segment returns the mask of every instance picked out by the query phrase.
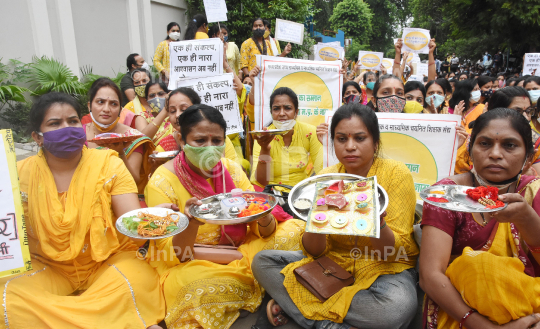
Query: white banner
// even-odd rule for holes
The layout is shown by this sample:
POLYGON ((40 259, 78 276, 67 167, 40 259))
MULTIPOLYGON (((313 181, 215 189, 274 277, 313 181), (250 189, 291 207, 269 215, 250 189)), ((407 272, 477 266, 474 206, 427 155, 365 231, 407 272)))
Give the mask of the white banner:
POLYGON ((176 88, 177 81, 180 79, 190 79, 198 77, 206 77, 219 75, 223 74, 223 42, 218 38, 213 38, 209 39, 192 40, 173 42, 169 43, 170 59, 170 71, 169 84, 168 88, 172 90, 176 88))
POLYGON ((324 121, 324 116, 327 111, 331 111, 338 108, 341 103, 342 80, 341 69, 342 64, 340 60, 328 62, 324 61, 314 61, 257 55, 257 65, 261 67, 261 73, 256 77, 255 90, 255 130, 261 130, 272 123, 272 119, 269 102, 272 92, 279 87, 289 87, 297 94, 299 101, 299 109, 298 120, 316 126, 324 121))
POLYGON ((523 75, 527 75, 540 76, 540 53, 526 53, 524 59, 523 71, 523 75))
MULTIPOLYGON (((416 114, 394 113, 377 113, 381 135, 382 157, 394 159, 403 162, 408 167, 412 174, 416 192, 419 192, 443 178, 453 175, 457 151, 458 141, 456 127, 461 121, 461 116, 448 114, 416 114)), ((336 156, 328 133, 323 140, 323 167, 331 166, 339 162, 336 156)), ((330 126, 334 112, 326 113, 325 121, 330 126)))
POLYGON ((29 249, 20 190, 15 151, 11 130, 0 130, 0 171, 3 175, 0 175, 0 277, 23 273, 32 269, 30 254, 29 249))
POLYGON ((206 15, 208 23, 217 22, 227 21, 227 9, 226 5, 225 0, 203 0, 206 15))
POLYGON ((343 59, 345 52, 343 47, 339 46, 339 41, 337 45, 333 44, 331 45, 327 43, 321 43, 314 45, 314 61, 334 61, 339 59, 343 59))
POLYGON ((428 30, 416 28, 404 28, 402 37, 403 43, 402 52, 411 52, 419 54, 429 54, 430 31, 428 30))
POLYGON ((384 56, 382 52, 360 51, 359 52, 358 59, 359 67, 360 69, 379 70, 383 60, 383 56, 384 56))
POLYGON ((304 36, 304 29, 305 29, 303 24, 289 21, 280 19, 276 19, 275 35, 275 39, 282 41, 289 42, 302 45, 304 36))
POLYGON ((178 80, 176 88, 185 87, 193 89, 200 97, 202 102, 219 110, 224 117, 227 123, 226 135, 242 132, 243 130, 242 122, 239 110, 238 101, 236 92, 233 88, 233 73, 225 73, 224 75, 202 78, 178 80))

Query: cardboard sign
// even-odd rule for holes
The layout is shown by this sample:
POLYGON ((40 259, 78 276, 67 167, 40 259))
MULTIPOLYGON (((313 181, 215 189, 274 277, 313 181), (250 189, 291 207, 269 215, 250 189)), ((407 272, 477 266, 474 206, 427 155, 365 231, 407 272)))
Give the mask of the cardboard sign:
POLYGON ((219 110, 224 117, 227 123, 227 128, 226 135, 243 132, 242 122, 239 110, 237 94, 233 87, 233 73, 225 73, 224 75, 202 78, 178 80, 176 88, 185 87, 193 89, 200 97, 202 102, 219 110))
POLYGON ((304 36, 304 25, 299 23, 288 21, 286 20, 276 19, 275 35, 275 39, 282 41, 284 41, 302 45, 304 36))
POLYGON ((224 0, 203 0, 206 15, 208 23, 217 22, 227 21, 227 9, 226 4, 224 0))
POLYGON ((404 53, 405 51, 419 54, 428 54, 429 52, 430 33, 429 30, 422 29, 416 28, 404 28, 402 37, 403 41, 403 45, 402 50, 404 53))
POLYGON ((358 59, 359 69, 379 70, 383 60, 383 56, 384 56, 382 52, 360 51, 359 52, 358 59))
POLYGON ((297 94, 299 105, 298 121, 307 123, 316 126, 324 121, 325 112, 337 109, 341 104, 341 92, 342 88, 341 61, 314 61, 257 55, 257 65, 261 67, 261 73, 256 77, 255 92, 255 130, 261 130, 273 122, 270 110, 270 97, 274 90, 280 87, 289 87, 297 94))
POLYGON ((525 55, 523 69, 523 75, 525 75, 540 76, 540 53, 526 53, 525 55))
POLYGON ((209 39, 192 40, 173 42, 169 43, 170 59, 170 75, 168 88, 172 90, 176 89, 177 81, 183 79, 190 79, 198 77, 206 77, 219 75, 223 74, 223 42, 218 38, 213 38, 209 39))
POLYGON ((15 149, 12 136, 12 130, 0 130, 0 171, 3 173, 0 177, 0 277, 3 277, 23 273, 32 269, 23 208, 17 169, 15 149))

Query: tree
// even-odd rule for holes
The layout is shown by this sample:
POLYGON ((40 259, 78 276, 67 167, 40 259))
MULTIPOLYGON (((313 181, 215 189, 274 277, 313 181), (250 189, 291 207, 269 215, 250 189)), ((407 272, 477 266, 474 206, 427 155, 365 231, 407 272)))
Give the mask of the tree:
POLYGON ((340 29, 344 31, 345 35, 350 38, 353 38, 361 44, 365 44, 369 43, 372 32, 372 17, 373 15, 368 4, 361 0, 344 0, 338 4, 334 9, 330 21, 332 28, 336 30, 340 29))
MULTIPOLYGON (((314 6, 314 0, 260 0, 256 1, 236 0, 227 0, 226 3, 228 11, 227 14, 228 21, 223 23, 227 25, 230 33, 229 40, 235 42, 240 47, 243 42, 252 36, 252 27, 250 24, 252 19, 260 17, 269 20, 273 25, 276 18, 287 20, 304 24, 307 18, 315 15, 318 11, 314 6)), ((301 57, 305 54, 309 54, 314 40, 305 34, 303 46, 293 45, 291 55, 294 57, 301 57)), ((186 0, 188 7, 186 14, 189 18, 198 13, 205 13, 203 0, 186 0)), ((280 43, 282 49, 285 47, 286 43, 280 43)))
POLYGON ((318 9, 318 12, 314 16, 314 21, 315 29, 320 32, 323 33, 324 30, 331 30, 331 25, 329 20, 333 13, 333 9, 334 5, 338 0, 314 0, 314 7, 318 9))
POLYGON ((397 32, 395 28, 397 24, 397 7, 389 0, 365 0, 369 7, 373 15, 371 20, 372 26, 372 32, 371 39, 369 43, 371 46, 371 50, 385 52, 393 47, 393 38, 397 32))

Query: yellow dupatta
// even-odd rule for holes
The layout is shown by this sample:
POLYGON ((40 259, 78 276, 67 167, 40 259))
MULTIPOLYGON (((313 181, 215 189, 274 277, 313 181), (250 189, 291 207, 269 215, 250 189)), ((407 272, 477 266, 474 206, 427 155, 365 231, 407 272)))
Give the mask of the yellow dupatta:
POLYGON ((87 234, 90 242, 92 259, 97 262, 107 259, 120 245, 117 237, 111 209, 110 185, 105 183, 112 178, 106 176, 110 158, 116 156, 116 152, 92 149, 84 147, 81 159, 73 175, 67 194, 65 204, 65 210, 59 198, 54 178, 49 168, 42 150, 35 156, 28 159, 26 165, 31 167, 28 188, 28 221, 40 244, 42 250, 52 261, 67 261, 75 259, 80 253, 87 234))

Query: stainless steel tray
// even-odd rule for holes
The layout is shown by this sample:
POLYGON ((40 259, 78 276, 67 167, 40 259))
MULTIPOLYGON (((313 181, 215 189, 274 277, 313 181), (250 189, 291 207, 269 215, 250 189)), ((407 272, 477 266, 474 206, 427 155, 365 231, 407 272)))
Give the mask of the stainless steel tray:
POLYGON ((220 202, 222 199, 232 197, 232 193, 219 194, 200 200, 204 205, 209 204, 213 210, 210 214, 200 214, 197 206, 194 206, 189 209, 191 215, 198 220, 205 223, 223 225, 231 225, 235 224, 248 223, 262 218, 271 212, 277 204, 277 200, 276 196, 266 193, 245 191, 247 192, 243 192, 243 196, 252 195, 256 197, 261 197, 267 200, 270 208, 263 212, 255 215, 245 217, 227 218, 222 212, 220 202))
POLYGON ((275 129, 271 129, 269 130, 265 130, 251 131, 248 133, 255 135, 256 137, 260 137, 264 135, 284 135, 290 131, 291 130, 283 130, 275 129))
POLYGON ((161 152, 153 154, 152 153, 149 157, 151 158, 160 159, 171 159, 175 158, 179 151, 168 151, 164 152, 161 152))
POLYGON ((189 223, 188 218, 183 214, 179 212, 176 212, 170 209, 155 207, 149 208, 144 208, 133 210, 124 214, 117 219, 116 223, 116 227, 118 231, 122 234, 132 238, 139 239, 150 240, 168 238, 180 233, 186 229, 189 223), (165 235, 152 237, 144 237, 134 233, 125 227, 123 222, 123 218, 128 217, 135 215, 138 215, 139 212, 144 212, 159 216, 165 216, 168 214, 174 213, 180 216, 180 218, 177 224, 178 228, 172 232, 165 235))
POLYGON ((453 211, 462 212, 467 212, 486 213, 499 211, 504 209, 508 206, 507 202, 503 207, 492 209, 490 209, 468 197, 465 191, 473 187, 456 185, 435 185, 423 190, 419 195, 423 201, 435 206, 453 211), (441 203, 427 200, 428 197, 443 197, 449 201, 448 203, 441 203), (445 192, 443 194, 432 193, 433 191, 445 192))
MULTIPOLYGON (((365 179, 365 177, 349 174, 331 173, 333 174, 325 174, 311 177, 306 179, 295 185, 288 195, 288 202, 289 206, 299 219, 307 221, 309 212, 309 208, 307 211, 300 211, 294 207, 294 202, 298 199, 306 199, 313 200, 316 192, 316 183, 324 183, 329 185, 335 182, 342 180, 346 183, 361 179, 365 179)), ((380 210, 379 214, 383 214, 388 205, 388 195, 382 186, 378 184, 379 210, 380 210)))

